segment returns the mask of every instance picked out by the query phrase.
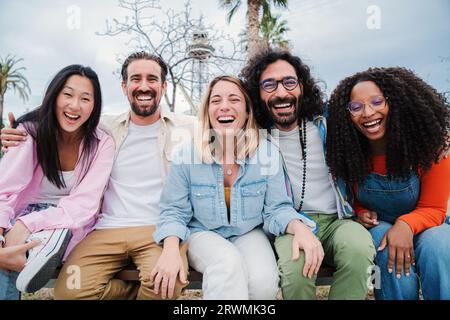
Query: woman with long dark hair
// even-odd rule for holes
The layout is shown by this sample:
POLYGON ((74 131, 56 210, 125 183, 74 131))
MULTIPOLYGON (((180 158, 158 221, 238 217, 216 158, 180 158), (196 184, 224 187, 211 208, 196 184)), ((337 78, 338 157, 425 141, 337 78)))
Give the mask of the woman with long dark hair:
POLYGON ((42 287, 53 274, 55 269, 79 241, 84 238, 95 223, 95 216, 112 167, 115 146, 112 138, 97 127, 100 119, 102 101, 100 85, 97 75, 91 68, 78 65, 70 65, 59 71, 49 84, 41 106, 18 119, 16 125, 26 130, 30 137, 16 148, 12 148, 3 158, 0 163, 0 239, 2 243, 1 251, 37 239, 40 244, 29 251, 27 260, 25 250, 18 250, 15 257, 7 256, 10 261, 16 261, 8 270, 0 269, 0 299, 19 299, 19 291, 33 292, 42 287))
POLYGON ((445 224, 447 205, 450 193, 450 162, 448 158, 450 117, 449 105, 443 96, 408 69, 397 68, 374 68, 353 75, 341 81, 331 96, 329 106, 327 150, 327 162, 335 179, 343 179, 354 192, 354 207, 357 215, 356 220, 369 229, 378 250, 376 261, 381 277, 381 283, 375 282, 375 294, 377 299, 418 299, 420 285, 424 299, 450 299, 450 226, 445 224))

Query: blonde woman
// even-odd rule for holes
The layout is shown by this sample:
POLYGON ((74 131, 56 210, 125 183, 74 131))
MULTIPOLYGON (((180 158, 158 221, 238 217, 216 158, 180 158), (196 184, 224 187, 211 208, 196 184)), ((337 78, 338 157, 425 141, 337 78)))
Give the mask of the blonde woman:
POLYGON ((252 111, 250 99, 240 80, 231 76, 219 76, 210 83, 200 114, 200 138, 193 142, 186 144, 174 154, 172 167, 164 186, 160 202, 161 216, 154 237, 155 242, 164 244, 163 253, 151 275, 156 291, 161 290, 171 296, 176 281, 186 282, 186 276, 179 250, 179 241, 187 241, 189 247, 188 254, 189 264, 203 275, 203 299, 274 299, 277 293, 279 280, 276 260, 270 243, 262 227, 275 236, 286 233, 294 234, 293 258, 297 258, 300 249, 308 250, 319 259, 324 256, 319 243, 311 230, 315 225, 307 226, 299 220, 302 219, 292 206, 292 200, 289 195, 279 150, 258 132, 252 111))

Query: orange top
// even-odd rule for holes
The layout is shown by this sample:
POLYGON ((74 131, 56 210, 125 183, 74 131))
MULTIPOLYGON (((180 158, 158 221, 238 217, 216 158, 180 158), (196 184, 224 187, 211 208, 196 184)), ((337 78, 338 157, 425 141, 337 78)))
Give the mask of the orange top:
MULTIPOLYGON (((424 174, 419 172, 421 186, 419 198, 416 208, 411 212, 398 217, 409 225, 415 235, 429 228, 440 225, 445 221, 448 202, 450 194, 450 158, 447 157, 442 159, 439 163, 433 163, 429 171, 424 174)), ((380 174, 387 174, 386 163, 386 155, 372 157, 373 172, 380 174)), ((367 210, 355 198, 354 208, 357 213, 367 210)), ((354 187, 356 191, 357 186, 354 187)))
POLYGON ((229 187, 224 187, 225 197, 225 201, 228 209, 230 209, 230 196, 231 188, 229 187))

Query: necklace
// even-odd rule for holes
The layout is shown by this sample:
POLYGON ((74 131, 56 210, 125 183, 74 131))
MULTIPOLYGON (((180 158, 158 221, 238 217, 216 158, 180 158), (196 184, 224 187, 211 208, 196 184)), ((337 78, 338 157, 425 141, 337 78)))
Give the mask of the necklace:
POLYGON ((227 169, 226 172, 227 175, 230 176, 232 175, 232 169, 227 169))
POLYGON ((303 167, 302 184, 300 202, 299 208, 297 210, 299 213, 301 210, 303 205, 305 192, 306 182, 306 155, 307 157, 306 148, 306 120, 304 117, 302 120, 302 126, 299 131, 299 136, 301 147, 303 163, 303 167))

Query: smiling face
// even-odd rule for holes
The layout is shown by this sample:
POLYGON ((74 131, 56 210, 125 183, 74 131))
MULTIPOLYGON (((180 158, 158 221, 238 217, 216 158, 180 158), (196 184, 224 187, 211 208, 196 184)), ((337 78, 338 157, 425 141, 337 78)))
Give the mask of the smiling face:
MULTIPOLYGON (((278 129, 287 131, 291 130, 297 126, 298 114, 297 110, 299 101, 301 97, 303 88, 300 82, 293 90, 287 90, 280 81, 277 87, 273 92, 268 93, 260 86, 259 90, 261 99, 265 104, 273 118, 276 126, 278 129)), ((280 80, 288 78, 298 78, 295 69, 291 64, 284 60, 278 60, 273 63, 268 65, 260 77, 260 83, 268 80, 269 79, 280 80)))
POLYGON ((221 134, 232 133, 239 129, 243 129, 248 118, 246 102, 244 95, 237 85, 229 81, 221 80, 215 84, 211 91, 208 104, 208 111, 211 127, 221 134))
POLYGON ((132 120, 147 118, 153 115, 157 118, 159 118, 159 106, 160 100, 167 86, 167 82, 161 80, 161 67, 153 60, 140 59, 131 62, 127 68, 127 74, 128 74, 126 82, 122 82, 122 90, 129 100, 132 111, 132 120))
POLYGON ((72 75, 67 80, 63 88, 58 95, 56 99, 56 117, 61 130, 66 133, 77 133, 85 122, 89 119, 94 107, 94 88, 90 79, 79 75, 72 75))
POLYGON ((364 81, 356 84, 351 91, 350 102, 359 102, 365 105, 360 113, 356 115, 351 114, 351 119, 356 127, 371 143, 383 141, 385 140, 385 136, 388 116, 389 112, 389 106, 384 95, 376 84, 371 81, 364 81))

